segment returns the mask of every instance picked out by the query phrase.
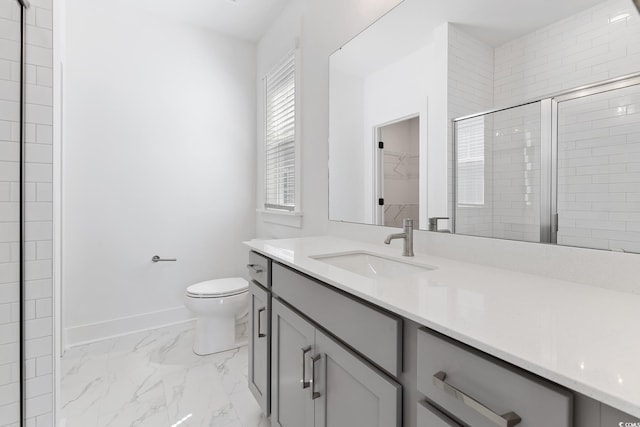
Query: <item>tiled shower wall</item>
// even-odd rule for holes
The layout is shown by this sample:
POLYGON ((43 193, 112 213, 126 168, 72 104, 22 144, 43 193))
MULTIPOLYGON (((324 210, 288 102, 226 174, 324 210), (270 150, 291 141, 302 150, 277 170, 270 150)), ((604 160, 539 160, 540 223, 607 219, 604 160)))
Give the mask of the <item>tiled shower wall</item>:
POLYGON ((19 65, 20 46, 18 42, 20 36, 19 21, 19 10, 14 0, 3 0, 0 4, 0 426, 11 425, 19 420, 19 327, 19 204, 19 140, 20 136, 19 119, 20 80, 19 65))
MULTIPOLYGON (((504 107, 576 87, 640 71, 640 18, 630 2, 623 0, 609 0, 585 11, 495 48, 483 44, 454 25, 449 25, 449 113, 451 118, 482 111, 494 107, 504 107), (487 57, 492 59, 493 65, 489 79, 486 72, 487 57), (491 87, 491 96, 487 95, 487 87, 491 87)), ((486 132, 485 146, 486 192, 485 207, 459 207, 456 222, 458 232, 484 236, 489 235, 535 241, 539 239, 534 211, 538 212, 535 187, 539 185, 539 173, 535 172, 540 159, 534 135, 521 133, 521 141, 514 137, 522 130, 522 122, 505 127, 494 121, 492 125, 502 129, 501 135, 486 132), (513 203, 522 205, 527 212, 527 217, 523 223, 514 222, 504 227, 503 220, 516 211, 513 203), (504 140, 507 133, 512 143, 510 155, 493 152, 494 137, 504 140), (496 179, 491 168, 500 161, 500 180, 496 179), (509 207, 506 200, 496 202, 495 198, 520 198, 512 200, 509 207)), ((571 178, 584 184, 620 179, 612 176, 605 177, 601 168, 596 176, 571 178)), ((593 204, 571 204, 572 214, 591 218, 593 204), (577 210, 581 205, 585 210, 581 212, 577 210)), ((584 231, 571 230, 572 235, 559 243, 582 245, 585 241, 584 231)), ((618 225, 610 225, 617 234, 604 240, 621 240, 623 232, 618 225)), ((591 241, 585 246, 609 248, 600 234, 600 242, 591 241)), ((610 118, 611 112, 601 108, 598 119, 610 118)), ((616 124, 610 120, 600 122, 610 127, 616 124)), ((532 116, 528 112, 526 121, 533 125, 532 116)), ((632 121, 630 110, 623 113, 632 121)), ((565 218, 565 223, 571 225, 572 218, 565 218)), ((627 249, 637 251, 637 245, 632 248, 627 245, 627 249)), ((570 168, 561 173, 572 173, 570 168)), ((488 129, 489 118, 484 124, 488 129)), ((573 158, 569 163, 579 162, 573 158)))
MULTIPOLYGON (((492 47, 472 37, 454 24, 448 24, 448 116, 450 120, 459 117, 487 110, 493 106, 493 84, 494 52, 492 47)), ((492 236, 492 186, 490 181, 492 166, 492 158, 490 154, 490 146, 486 142, 485 149, 485 203, 481 206, 462 206, 457 209, 456 222, 456 232, 466 234, 488 237, 492 236)), ((452 162, 449 162, 449 200, 453 200, 453 173, 452 162)), ((453 151, 451 122, 449 122, 449 159, 453 157, 453 151)), ((485 135, 489 136, 490 124, 485 121, 484 126, 485 135)), ((454 211, 451 206, 450 213, 454 211)))
POLYGON ((558 142, 559 192, 558 209, 560 225, 558 235, 558 243, 567 245, 635 252, 640 253, 640 88, 635 86, 563 102, 559 106, 559 135, 558 142))
MULTIPOLYGON (((54 425, 53 414, 53 319, 52 246, 53 232, 52 209, 52 172, 53 69, 52 0, 31 0, 31 7, 26 13, 25 51, 26 61, 24 78, 25 88, 25 151, 26 155, 24 196, 25 204, 25 248, 24 252, 25 268, 25 357, 27 426, 42 427, 54 425)), ((19 42, 14 36, 0 32, 0 78, 15 85, 19 80, 19 59, 14 53, 19 42)), ((14 338, 13 342, 0 342, 0 349, 0 372, 0 388, 18 382, 18 360, 2 360, 6 353, 14 354, 17 343, 14 338)), ((20 10, 15 0, 0 0, 0 20, 18 22, 20 10)), ((15 123, 10 125, 9 141, 17 141, 19 129, 15 123)), ((18 259, 18 244, 12 244, 9 262, 16 263, 18 259)), ((17 201, 17 188, 11 188, 10 196, 12 201, 17 201)), ((16 313, 18 295, 11 295, 10 299, 16 313)), ((0 420, 8 419, 0 415, 0 420)), ((6 125, 0 121, 0 127, 6 125)), ((13 321, 18 320, 15 314, 13 321)))
MULTIPOLYGON (((560 104, 559 175, 559 244, 573 245, 605 249, 622 249, 640 252, 640 239, 632 216, 637 215, 638 207, 633 200, 634 192, 616 191, 625 187, 640 187, 640 176, 634 172, 633 155, 640 144, 633 144, 637 137, 639 119, 635 115, 637 102, 630 93, 623 96, 613 93, 560 104)), ((640 71, 640 17, 630 2, 623 0, 610 0, 495 49, 494 99, 497 106, 512 105, 534 98, 640 71)))
POLYGON ((517 104, 529 99, 555 93, 587 84, 640 71, 640 17, 629 0, 609 0, 587 10, 495 48, 494 101, 496 106, 505 106, 517 104))
POLYGON ((541 111, 540 102, 493 113, 486 120, 492 120, 493 126, 488 144, 493 163, 491 179, 493 198, 493 237, 536 242, 540 242, 541 148, 541 111))

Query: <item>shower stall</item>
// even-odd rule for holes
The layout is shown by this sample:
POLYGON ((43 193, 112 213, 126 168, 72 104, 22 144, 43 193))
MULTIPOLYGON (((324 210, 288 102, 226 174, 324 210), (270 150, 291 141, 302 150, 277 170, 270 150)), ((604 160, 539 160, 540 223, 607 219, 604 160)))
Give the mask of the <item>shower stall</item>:
POLYGON ((24 311, 24 270, 25 234, 24 185, 25 166, 24 155, 25 126, 24 121, 24 53, 25 10, 28 6, 26 0, 0 0, 0 17, 2 29, 0 33, 0 426, 22 426, 25 418, 25 398, 24 331, 23 325, 24 311))
POLYGON ((563 93, 518 105, 460 118, 453 121, 454 137, 453 174, 454 184, 453 211, 455 233, 627 252, 640 252, 640 73, 570 90, 563 93))

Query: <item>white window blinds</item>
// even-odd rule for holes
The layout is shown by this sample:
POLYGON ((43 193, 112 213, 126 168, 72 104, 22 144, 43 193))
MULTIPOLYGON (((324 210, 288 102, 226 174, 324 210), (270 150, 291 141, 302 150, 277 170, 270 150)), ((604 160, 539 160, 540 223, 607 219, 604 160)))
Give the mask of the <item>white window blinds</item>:
POLYGON ((290 211, 295 211, 296 189, 296 104, 295 53, 291 53, 285 59, 273 72, 266 76, 265 81, 266 102, 265 111, 265 208, 290 211))
POLYGON ((465 205, 484 205, 484 199, 485 164, 484 160, 485 142, 485 132, 484 117, 476 117, 469 119, 463 120, 456 123, 457 159, 457 203, 465 205))

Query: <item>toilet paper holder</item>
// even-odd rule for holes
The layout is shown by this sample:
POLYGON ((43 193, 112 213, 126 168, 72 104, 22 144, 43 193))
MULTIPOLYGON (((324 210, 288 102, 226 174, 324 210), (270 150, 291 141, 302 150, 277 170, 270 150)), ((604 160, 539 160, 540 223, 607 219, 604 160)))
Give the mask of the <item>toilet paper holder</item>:
POLYGON ((159 256, 158 255, 154 255, 151 260, 155 263, 160 262, 174 262, 178 260, 176 258, 168 259, 163 259, 159 256))

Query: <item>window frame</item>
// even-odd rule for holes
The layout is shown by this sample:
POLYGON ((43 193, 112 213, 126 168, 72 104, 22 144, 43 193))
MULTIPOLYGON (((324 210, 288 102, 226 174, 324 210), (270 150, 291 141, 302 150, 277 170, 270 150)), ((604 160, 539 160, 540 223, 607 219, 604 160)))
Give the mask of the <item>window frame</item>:
POLYGON ((472 123, 471 126, 482 126, 482 156, 471 156, 469 152, 465 153, 468 154, 462 158, 460 155, 461 151, 457 142, 459 138, 459 130, 458 125, 461 122, 454 122, 454 126, 457 126, 455 132, 457 136, 454 141, 456 145, 455 149, 456 155, 456 173, 456 203, 458 206, 471 207, 484 207, 486 203, 486 139, 486 129, 483 115, 482 116, 474 117, 464 120, 473 120, 479 123, 472 123), (462 201, 461 198, 459 172, 461 164, 471 165, 472 164, 480 164, 482 167, 482 181, 481 185, 482 189, 482 201, 462 201))
MULTIPOLYGON (((274 67, 262 77, 262 127, 263 133, 261 142, 262 154, 261 158, 263 182, 258 212, 268 214, 266 220, 273 217, 270 214, 278 216, 285 216, 302 217, 301 197, 302 191, 301 166, 301 66, 300 49, 297 48, 290 51, 280 59, 274 67), (293 145, 294 149, 294 204, 293 209, 281 209, 276 206, 267 204, 268 177, 267 158, 267 116, 268 112, 267 101, 267 83, 269 76, 273 75, 276 70, 280 69, 285 62, 290 60, 293 56, 294 66, 294 139, 293 145)), ((300 226, 300 224, 285 220, 284 225, 300 226)))

